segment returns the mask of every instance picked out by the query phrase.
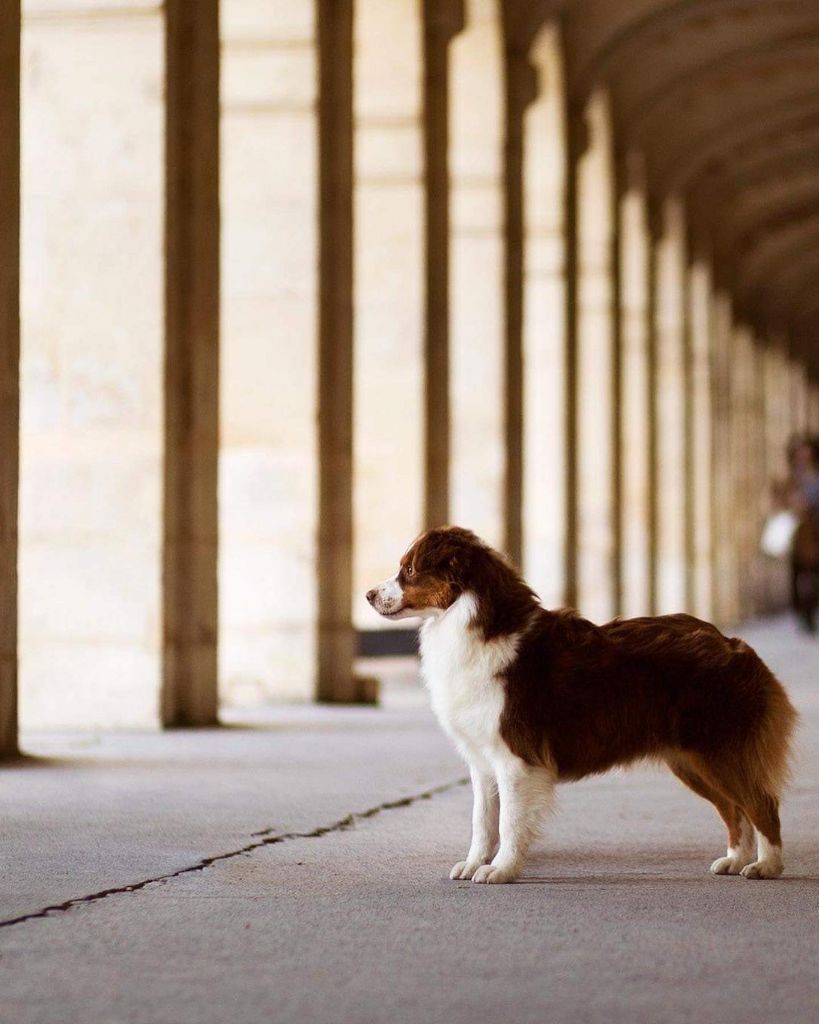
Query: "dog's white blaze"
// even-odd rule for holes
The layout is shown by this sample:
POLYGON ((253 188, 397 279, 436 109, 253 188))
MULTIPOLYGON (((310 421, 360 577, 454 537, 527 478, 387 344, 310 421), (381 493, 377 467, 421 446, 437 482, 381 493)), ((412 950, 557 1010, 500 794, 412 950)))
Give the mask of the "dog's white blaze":
POLYGON ((420 640, 422 674, 429 691, 434 712, 471 769, 475 799, 472 843, 466 861, 454 865, 452 877, 491 882, 509 882, 519 873, 526 851, 550 804, 555 779, 546 769, 529 766, 512 752, 499 733, 504 703, 503 685, 499 677, 515 658, 521 637, 515 634, 486 642, 472 626, 477 609, 475 596, 467 592, 439 617, 425 621, 421 629, 420 640), (485 863, 500 839, 500 847, 490 865, 485 863))
POLYGON ((398 574, 375 587, 376 593, 374 604, 375 609, 382 615, 396 617, 407 617, 415 613, 410 612, 404 613, 401 608, 404 595, 403 589, 398 581, 398 574))

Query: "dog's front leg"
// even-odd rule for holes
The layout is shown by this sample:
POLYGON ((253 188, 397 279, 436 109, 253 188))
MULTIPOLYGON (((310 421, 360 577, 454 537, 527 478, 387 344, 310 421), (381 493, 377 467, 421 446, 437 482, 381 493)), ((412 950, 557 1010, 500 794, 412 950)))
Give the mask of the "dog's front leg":
POLYGON ((528 765, 520 759, 511 755, 504 758, 496 765, 500 802, 500 846, 491 863, 478 868, 472 879, 475 883, 504 883, 514 881, 522 869, 526 854, 550 806, 554 788, 554 778, 546 768, 528 765))
POLYGON ((473 792, 472 837, 469 851, 466 860, 455 863, 449 875, 453 879, 471 879, 479 867, 486 864, 491 860, 498 845, 499 803, 497 783, 494 774, 488 766, 484 769, 471 765, 470 770, 473 792))

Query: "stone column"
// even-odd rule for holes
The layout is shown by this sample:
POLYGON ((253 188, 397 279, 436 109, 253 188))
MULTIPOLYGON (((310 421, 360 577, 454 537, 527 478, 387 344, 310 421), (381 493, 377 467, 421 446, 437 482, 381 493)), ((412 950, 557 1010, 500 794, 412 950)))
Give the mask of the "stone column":
POLYGON ((167 0, 165 7, 166 138, 165 153, 165 409, 163 579, 163 682, 161 712, 164 725, 203 725, 215 723, 218 715, 217 668, 218 605, 217 594, 217 475, 219 432, 219 227, 219 0, 167 0))
POLYGON ((709 268, 703 261, 697 261, 690 268, 687 275, 689 382, 688 417, 688 475, 690 489, 689 500, 689 539, 686 546, 689 554, 687 601, 690 612, 709 621, 713 615, 712 599, 713 580, 712 523, 713 502, 711 368, 712 353, 711 294, 711 280, 709 268))
POLYGON ((246 706, 273 700, 311 700, 317 695, 317 563, 319 446, 317 422, 319 377, 318 362, 319 252, 318 66, 316 48, 316 13, 313 3, 273 4, 265 0, 222 3, 222 235, 223 239, 220 506, 220 686, 224 702, 246 706))
POLYGON ((11 757, 17 753, 17 565, 19 422, 19 353, 20 331, 19 304, 20 265, 20 6, 18 0, 7 0, 0 11, 0 179, 3 183, 0 189, 0 757, 11 757))
POLYGON ((752 570, 753 585, 751 614, 760 615, 767 612, 767 566, 760 548, 760 539, 768 506, 771 471, 767 456, 765 414, 765 347, 763 337, 754 331, 751 337, 749 422, 750 472, 748 555, 752 570))
POLYGON ((581 613, 600 623, 617 613, 617 554, 616 463, 617 330, 615 187, 612 159, 611 125, 607 97, 603 93, 594 94, 586 110, 587 146, 576 159, 575 174, 576 257, 574 295, 575 312, 568 328, 575 333, 570 342, 570 355, 574 355, 575 474, 576 602, 581 613))
POLYGON ((651 461, 651 426, 649 400, 650 383, 649 266, 651 255, 647 203, 641 165, 637 157, 631 157, 623 171, 625 191, 620 200, 620 329, 621 347, 620 374, 621 384, 619 410, 621 429, 621 552, 622 614, 632 616, 648 614, 651 604, 651 498, 649 488, 651 461))
POLYGON ((538 74, 540 88, 536 98, 526 109, 524 126, 525 140, 523 159, 523 243, 522 398, 522 563, 525 575, 547 606, 558 606, 566 601, 566 475, 568 456, 566 432, 567 366, 565 311, 565 240, 564 235, 566 175, 565 99, 560 35, 554 26, 547 26, 535 37, 528 58, 538 74))
POLYGON ((525 452, 524 445, 524 252, 526 225, 524 208, 525 200, 524 174, 526 110, 538 95, 537 71, 526 55, 506 48, 504 64, 505 102, 504 187, 505 260, 504 277, 505 294, 504 309, 505 329, 504 388, 505 468, 503 501, 504 549, 515 564, 521 565, 523 552, 523 492, 525 452))
POLYGON ((754 474, 754 409, 753 405, 754 383, 754 347, 752 333, 747 325, 740 323, 734 326, 733 337, 731 430, 732 436, 732 463, 734 471, 733 520, 732 540, 736 568, 737 616, 740 621, 749 618, 755 610, 755 561, 753 543, 756 501, 754 474))
POLYGON ((450 286, 450 519, 471 528, 491 544, 502 547, 505 541, 504 488, 506 470, 504 408, 504 361, 503 89, 502 44, 498 7, 494 0, 467 0, 465 29, 450 44, 450 187, 451 191, 450 286))
POLYGON ((751 336, 750 410, 749 421, 750 453, 751 461, 750 470, 749 521, 748 548, 753 570, 752 614, 758 615, 766 613, 766 566, 760 547, 760 538, 768 505, 767 495, 770 483, 770 475, 765 441, 764 342, 760 334, 754 332, 751 336))
POLYGON ((20 550, 21 721, 25 729, 149 728, 161 725, 163 660, 164 288, 165 15, 161 5, 107 0, 85 5, 28 0, 23 29, 23 183, 20 550))
POLYGON ((567 606, 576 608, 578 604, 579 537, 578 452, 578 398, 577 379, 578 343, 578 259, 579 255, 578 220, 578 162, 587 141, 584 121, 568 107, 565 128, 565 155, 566 159, 564 232, 565 252, 565 286, 564 299, 566 377, 565 440, 567 455, 565 483, 565 590, 564 599, 567 606))
POLYGON ((222 160, 223 266, 222 457, 220 467, 220 663, 223 695, 231 704, 250 705, 269 700, 356 700, 359 694, 352 671, 355 643, 352 619, 353 257, 353 10, 350 1, 272 4, 264 0, 222 4, 223 80, 222 160))
POLYGON ((734 371, 733 330, 731 304, 728 295, 722 291, 715 293, 712 301, 711 316, 713 344, 711 394, 713 414, 713 451, 712 456, 714 545, 713 598, 714 620, 722 627, 729 627, 737 623, 736 534, 735 466, 732 423, 736 406, 736 383, 734 371))
POLYGON ((450 41, 464 27, 464 0, 423 0, 424 33, 423 40, 423 114, 425 261, 424 299, 424 337, 425 359, 424 390, 425 429, 424 520, 427 527, 446 524, 449 518, 450 404, 449 387, 450 265, 450 237, 449 120, 450 116, 449 55, 450 41))
POLYGON ((357 626, 369 629, 391 625, 375 614, 364 598, 368 588, 396 572, 398 556, 422 529, 424 496, 424 243, 422 141, 422 17, 420 0, 356 0, 355 9, 355 444, 355 565, 353 601, 357 626))
POLYGON ((319 260, 320 283, 318 369, 318 450, 319 466, 317 571, 318 579, 318 672, 317 693, 320 700, 345 702, 359 699, 358 687, 353 674, 355 639, 352 618, 353 544, 353 503, 352 480, 353 446, 353 0, 318 0, 316 10, 318 37, 319 85, 319 260))
POLYGON ((685 528, 686 517, 685 430, 685 213, 680 199, 672 198, 664 202, 659 235, 654 246, 656 300, 654 332, 656 408, 656 462, 654 472, 657 508, 657 538, 656 585, 657 611, 662 614, 683 611, 686 605, 686 561, 685 528))

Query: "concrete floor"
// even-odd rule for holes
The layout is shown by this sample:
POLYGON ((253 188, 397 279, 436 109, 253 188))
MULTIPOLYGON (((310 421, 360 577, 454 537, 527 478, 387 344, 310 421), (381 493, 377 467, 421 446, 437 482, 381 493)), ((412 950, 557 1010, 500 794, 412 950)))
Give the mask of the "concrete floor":
POLYGON ((754 626, 744 633, 785 680, 803 715, 798 776, 783 809, 788 877, 774 883, 711 877, 706 868, 723 847, 722 829, 711 809, 663 773, 644 770, 611 775, 561 789, 560 810, 532 858, 522 884, 495 888, 447 880, 448 869, 467 849, 470 791, 461 782, 464 772, 434 724, 416 687, 401 679, 387 688, 383 709, 290 708, 256 715, 249 727, 158 735, 27 737, 31 761, 3 769, 0 904, 1 1024, 206 1024, 358 1022, 572 1022, 817 1022, 819 1015, 819 645, 780 622, 754 626))

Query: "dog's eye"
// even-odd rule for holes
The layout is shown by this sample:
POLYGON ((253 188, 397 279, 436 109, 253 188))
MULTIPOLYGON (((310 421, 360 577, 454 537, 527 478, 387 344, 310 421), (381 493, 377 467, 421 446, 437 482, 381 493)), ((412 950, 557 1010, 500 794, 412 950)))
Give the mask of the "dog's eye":
POLYGON ((405 570, 406 576, 410 577, 414 575, 414 569, 412 565, 408 565, 405 570))

